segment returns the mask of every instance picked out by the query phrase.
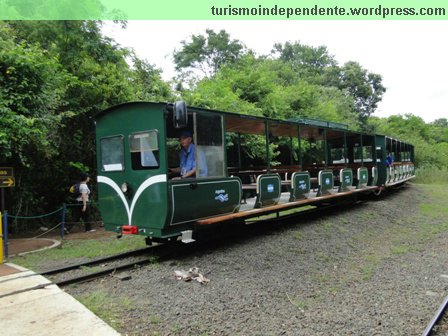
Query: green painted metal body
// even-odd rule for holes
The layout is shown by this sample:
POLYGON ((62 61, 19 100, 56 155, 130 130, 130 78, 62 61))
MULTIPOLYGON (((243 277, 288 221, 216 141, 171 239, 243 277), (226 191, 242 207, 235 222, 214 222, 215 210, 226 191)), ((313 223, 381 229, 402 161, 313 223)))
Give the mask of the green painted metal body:
POLYGON ((122 225, 138 226, 138 234, 152 237, 165 238, 179 235, 181 231, 191 229, 195 220, 212 216, 221 215, 238 211, 240 206, 242 194, 241 180, 237 177, 227 178, 206 178, 174 180, 167 180, 167 160, 165 135, 165 104, 143 103, 130 103, 116 106, 98 115, 96 125, 98 162, 98 189, 100 210, 107 230, 120 232, 122 225), (158 134, 159 156, 159 167, 141 170, 132 168, 132 160, 129 148, 130 136, 139 132, 156 130, 158 134), (105 169, 102 161, 101 144, 102 139, 109 138, 119 136, 123 143, 123 169, 112 171, 105 169), (129 190, 126 194, 120 190, 123 183, 127 184, 129 190))
POLYGON ((200 218, 204 218, 216 215, 221 215, 235 212, 239 210, 242 194, 242 187, 241 180, 235 176, 231 178, 209 179, 202 180, 198 179, 190 179, 169 181, 171 212, 169 223, 170 227, 190 222, 200 218))
POLYGON ((372 167, 371 181, 370 184, 372 186, 378 185, 378 168, 376 167, 372 167))
POLYGON ((165 127, 164 112, 166 104, 144 103, 120 104, 97 115, 96 123, 98 178, 98 190, 99 206, 106 229, 116 232, 123 225, 133 225, 138 226, 140 234, 150 236, 164 236, 163 230, 167 223, 168 205, 168 187, 166 179, 166 172, 165 127), (143 170, 133 170, 131 162, 131 154, 129 150, 129 136, 137 132, 154 130, 158 132, 159 153, 159 167, 143 170), (101 139, 121 135, 123 142, 124 165, 122 170, 108 171, 102 161, 101 139), (127 183, 129 191, 125 194, 120 190, 123 183, 127 183))
POLYGON ((292 187, 290 193, 290 201, 293 201, 306 198, 309 196, 310 188, 310 176, 309 172, 294 172, 291 178, 292 182, 292 187))
POLYGON ((319 187, 318 194, 316 195, 320 196, 328 194, 330 194, 334 187, 334 181, 333 172, 329 170, 324 170, 319 172, 318 179, 319 187))
POLYGON ((255 208, 260 208, 268 205, 277 204, 280 198, 281 192, 281 180, 279 174, 262 174, 257 177, 257 197, 255 203, 255 208))
POLYGON ((376 166, 378 170, 378 174, 377 181, 376 185, 380 186, 386 184, 388 180, 388 176, 386 164, 386 140, 385 136, 380 135, 376 135, 375 138, 375 146, 380 148, 380 155, 377 155, 376 158, 377 159, 376 166))

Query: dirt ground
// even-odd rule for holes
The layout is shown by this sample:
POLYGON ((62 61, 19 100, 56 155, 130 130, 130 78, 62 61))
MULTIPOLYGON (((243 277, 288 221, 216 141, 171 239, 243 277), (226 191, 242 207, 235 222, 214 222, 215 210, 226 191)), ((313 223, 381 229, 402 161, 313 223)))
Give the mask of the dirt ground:
POLYGON ((166 262, 161 262, 130 271, 130 280, 122 281, 115 277, 67 288, 68 292, 81 300, 96 297, 104 298, 96 313, 124 335, 357 335, 420 335, 448 292, 448 228, 446 216, 433 216, 420 210, 430 208, 434 200, 429 193, 413 184, 378 199, 369 201, 329 215, 318 215, 314 218, 260 228, 252 226, 207 248, 166 262), (186 282, 176 280, 173 272, 197 267, 210 281, 206 286, 194 281, 186 282))
MULTIPOLYGON (((29 238, 15 238, 13 235, 8 241, 8 252, 9 256, 14 256, 14 255, 33 251, 53 246, 56 242, 61 241, 61 237, 59 231, 55 232, 50 232, 38 238, 31 237, 29 238)), ((114 233, 105 231, 103 227, 98 224, 94 226, 95 232, 85 232, 79 229, 74 231, 69 234, 64 234, 64 239, 69 240, 74 240, 97 239, 101 238, 115 235, 114 233)), ((38 234, 41 235, 42 233, 38 234)))
MULTIPOLYGON (((448 292, 448 216, 432 216, 419 210, 437 205, 431 194, 415 184, 378 198, 329 215, 318 215, 310 219, 272 225, 272 227, 251 225, 197 252, 130 271, 131 279, 124 282, 114 277, 66 288, 67 292, 79 299, 103 298, 96 313, 124 335, 372 335, 420 335, 424 330, 448 292), (195 281, 186 282, 176 280, 173 272, 197 267, 211 282, 203 286, 195 281)), ((10 239, 10 254, 44 247, 61 237, 55 233, 42 239, 10 239)), ((66 235, 66 239, 97 239, 115 234, 96 226, 96 231, 87 233, 78 230, 66 235)), ((439 328, 444 336, 448 325, 439 328)))

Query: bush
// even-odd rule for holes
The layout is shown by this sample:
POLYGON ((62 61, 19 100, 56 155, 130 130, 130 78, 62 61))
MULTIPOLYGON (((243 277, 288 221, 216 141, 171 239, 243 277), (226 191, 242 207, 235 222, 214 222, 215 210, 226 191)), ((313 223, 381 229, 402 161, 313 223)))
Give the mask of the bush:
POLYGON ((424 165, 416 169, 416 177, 415 182, 423 184, 448 184, 448 168, 444 167, 445 168, 439 168, 435 166, 431 165, 424 165))

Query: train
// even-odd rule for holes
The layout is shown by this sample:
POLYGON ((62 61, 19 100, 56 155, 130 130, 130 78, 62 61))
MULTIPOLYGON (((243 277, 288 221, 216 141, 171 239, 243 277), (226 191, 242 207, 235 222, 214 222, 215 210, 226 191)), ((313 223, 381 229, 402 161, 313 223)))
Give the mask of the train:
POLYGON ((285 120, 187 106, 182 100, 168 103, 142 102, 130 102, 113 106, 97 114, 95 118, 98 177, 98 204, 106 230, 122 235, 139 235, 145 237, 147 244, 155 242, 181 241, 187 243, 195 241, 195 233, 203 227, 234 222, 247 223, 257 217, 272 214, 280 215, 300 207, 335 203, 367 194, 379 195, 386 189, 401 185, 415 177, 414 145, 384 135, 353 131, 346 124, 301 117, 285 120), (180 170, 188 162, 191 168, 189 174, 180 170), (188 148, 181 143, 184 138, 188 143, 188 148))

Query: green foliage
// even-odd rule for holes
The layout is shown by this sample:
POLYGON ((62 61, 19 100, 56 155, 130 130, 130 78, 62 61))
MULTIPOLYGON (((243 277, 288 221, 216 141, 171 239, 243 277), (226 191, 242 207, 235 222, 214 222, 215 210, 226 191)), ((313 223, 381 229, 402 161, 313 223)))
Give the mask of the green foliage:
POLYGON ((276 43, 272 52, 273 55, 277 56, 279 60, 289 65, 297 76, 319 85, 328 85, 329 76, 337 66, 337 63, 332 55, 329 54, 327 49, 325 46, 313 47, 301 44, 300 42, 285 42, 284 44, 276 43))
POLYGON ((386 90, 382 83, 381 84, 382 78, 379 74, 370 73, 364 69, 356 62, 347 62, 341 69, 339 89, 348 91, 347 92, 354 98, 355 108, 358 113, 358 117, 361 123, 364 124, 369 116, 374 112, 377 106, 386 90))
POLYGON ((371 118, 369 124, 379 133, 388 135, 410 143, 415 146, 415 161, 418 168, 422 168, 421 175, 425 170, 442 171, 448 170, 448 127, 445 120, 441 119, 432 123, 426 124, 422 118, 409 114, 403 115, 395 115, 384 119, 376 118, 371 118))
POLYGON ((58 137, 55 130, 57 124, 61 119, 61 115, 58 115, 57 110, 63 103, 61 97, 65 92, 65 88, 61 85, 64 81, 71 82, 71 77, 61 69, 60 65, 53 59, 46 57, 45 53, 37 45, 27 45, 23 43, 16 43, 12 30, 4 24, 0 24, 0 107, 1 117, 0 140, 2 161, 6 160, 26 166, 31 166, 33 158, 29 154, 34 153, 50 160, 57 152, 58 137))
POLYGON ((206 36, 202 35, 192 35, 190 41, 181 41, 182 49, 173 51, 173 58, 177 71, 192 69, 198 70, 204 75, 209 77, 216 73, 221 66, 233 63, 237 60, 244 54, 245 48, 243 44, 237 40, 231 40, 229 35, 224 29, 217 33, 210 29, 206 29, 206 36))
POLYGON ((204 78, 192 89, 182 93, 187 102, 193 105, 259 116, 264 116, 282 119, 287 119, 299 116, 313 117, 333 121, 348 122, 355 128, 359 127, 352 100, 340 90, 334 87, 324 87, 296 77, 291 67, 279 61, 265 58, 256 58, 253 54, 248 54, 233 64, 222 67, 212 79, 204 78))
MULTIPOLYGON (((111 39, 101 35, 101 21, 11 21, 0 23, 0 160, 2 165, 15 167, 16 187, 7 191, 7 208, 12 214, 25 216, 47 213, 59 207, 67 197, 67 187, 83 172, 96 173, 93 115, 109 106, 133 100, 171 101, 177 98, 169 83, 162 80, 160 70, 146 60, 139 59, 132 50, 120 47, 111 39)), ((448 166, 448 121, 444 117, 428 125, 420 118, 411 115, 395 116, 384 119, 370 117, 385 91, 380 75, 370 73, 355 62, 349 62, 340 67, 325 46, 313 47, 294 42, 274 45, 270 56, 258 56, 247 50, 242 42, 233 39, 223 30, 217 33, 209 29, 203 34, 193 35, 189 41, 182 41, 180 50, 174 51, 173 56, 179 75, 179 93, 189 105, 258 116, 287 119, 301 116, 345 123, 355 130, 368 129, 402 139, 415 145, 416 162, 420 169, 419 176, 423 176, 429 164, 444 172, 448 166), (191 75, 200 72, 202 76, 201 80, 191 75)), ((261 136, 242 137, 242 148, 247 158, 262 164, 266 157, 266 146, 261 136)), ((282 162, 281 147, 286 140, 277 139, 269 148, 270 160, 282 162)), ((18 6, 22 15, 29 15, 23 6, 18 6)), ((2 3, 0 9, 14 10, 9 7, 2 3)), ((80 1, 87 6, 96 2, 80 1)))
POLYGON ((95 174, 95 136, 93 120, 94 115, 109 106, 133 100, 167 100, 173 97, 170 86, 161 79, 160 71, 146 61, 138 59, 132 51, 118 47, 113 41, 101 35, 101 22, 93 21, 12 21, 0 23, 0 111, 1 115, 0 144, 0 160, 4 166, 13 166, 16 177, 16 187, 7 194, 7 208, 12 214, 26 216, 46 213, 59 207, 67 198, 67 186, 80 177, 80 172, 88 171, 95 174), (128 65, 127 58, 133 62, 132 66, 128 65))
POLYGON ((371 73, 364 69, 356 62, 351 61, 346 63, 341 67, 329 53, 325 46, 313 47, 304 45, 299 42, 287 42, 283 45, 279 43, 274 45, 273 55, 278 57, 278 60, 285 63, 290 67, 297 77, 321 87, 329 87, 338 89, 352 100, 352 104, 351 108, 357 113, 357 118, 360 126, 364 126, 367 119, 375 110, 378 103, 387 89, 381 84, 382 79, 380 75, 371 73))
POLYGON ((132 71, 132 78, 131 78, 134 89, 134 99, 145 101, 169 101, 174 100, 174 96, 169 85, 161 79, 161 70, 157 69, 154 65, 149 64, 147 61, 139 59, 137 56, 133 55, 132 59, 134 67, 134 71, 132 71))
POLYGON ((416 176, 415 183, 434 184, 448 184, 448 168, 438 168, 432 165, 425 165, 420 167, 416 170, 416 176))

